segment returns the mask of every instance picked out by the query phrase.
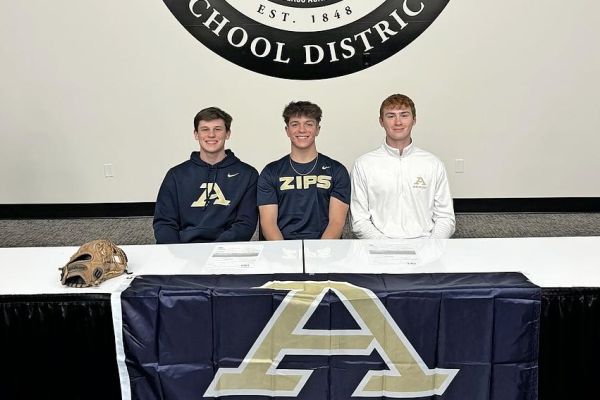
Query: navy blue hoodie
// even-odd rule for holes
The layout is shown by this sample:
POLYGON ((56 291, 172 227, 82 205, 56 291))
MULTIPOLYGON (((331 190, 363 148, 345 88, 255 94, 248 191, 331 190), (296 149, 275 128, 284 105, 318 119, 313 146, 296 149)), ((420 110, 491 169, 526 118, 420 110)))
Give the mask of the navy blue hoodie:
POLYGON ((226 157, 219 163, 211 165, 201 160, 198 152, 193 152, 188 160, 170 169, 167 173, 158 193, 153 224, 155 237, 158 243, 181 243, 223 241, 245 241, 250 240, 256 229, 258 214, 256 202, 256 189, 258 174, 256 169, 238 159, 230 150, 226 150, 226 157))

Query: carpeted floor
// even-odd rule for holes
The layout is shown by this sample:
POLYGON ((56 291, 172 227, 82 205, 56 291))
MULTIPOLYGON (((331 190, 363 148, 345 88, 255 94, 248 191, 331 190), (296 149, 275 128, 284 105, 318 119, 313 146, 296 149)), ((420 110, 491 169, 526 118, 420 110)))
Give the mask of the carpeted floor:
POLYGON ((476 213, 472 214, 456 214, 457 224, 455 238, 497 238, 520 237, 555 237, 578 236, 600 236, 600 213, 571 213, 567 214, 551 213, 503 213, 497 214, 476 213))
MULTIPOLYGON (((59 220, 40 219, 34 220, 0 220, 0 247, 78 246, 93 239, 106 238, 120 245, 139 244, 155 244, 152 228, 152 217, 131 217, 124 218, 63 219, 59 220)), ((550 214, 544 213, 504 213, 498 214, 474 213, 472 214, 457 214, 457 226, 454 238, 539 237, 562 236, 600 236, 600 213, 590 213, 550 214)), ((346 230, 344 238, 352 237, 346 230)))

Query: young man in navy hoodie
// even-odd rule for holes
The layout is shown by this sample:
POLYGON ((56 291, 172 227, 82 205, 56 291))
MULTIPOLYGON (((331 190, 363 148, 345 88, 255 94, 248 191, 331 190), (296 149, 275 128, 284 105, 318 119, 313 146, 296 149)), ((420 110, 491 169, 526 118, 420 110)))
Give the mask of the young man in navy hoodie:
POLYGON ((172 243, 245 241, 250 240, 256 229, 258 214, 256 200, 256 189, 258 174, 256 169, 238 159, 231 150, 225 150, 225 142, 230 138, 232 117, 224 111, 214 106, 200 111, 194 119, 194 136, 200 146, 200 151, 192 152, 190 159, 172 168, 168 171, 160 188, 156 203, 153 227, 157 243, 172 243))

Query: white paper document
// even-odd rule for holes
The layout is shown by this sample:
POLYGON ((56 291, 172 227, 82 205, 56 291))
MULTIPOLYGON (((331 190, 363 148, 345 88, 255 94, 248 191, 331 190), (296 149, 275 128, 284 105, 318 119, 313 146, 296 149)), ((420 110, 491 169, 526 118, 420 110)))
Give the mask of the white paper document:
POLYGON ((206 265, 207 267, 222 268, 251 268, 255 267, 257 260, 262 252, 263 248, 263 245, 257 244, 225 244, 223 245, 217 245, 208 259, 206 265))
POLYGON ((370 243, 368 247, 368 259, 370 265, 407 265, 411 266, 419 264, 419 257, 414 247, 406 244, 394 243, 370 243))

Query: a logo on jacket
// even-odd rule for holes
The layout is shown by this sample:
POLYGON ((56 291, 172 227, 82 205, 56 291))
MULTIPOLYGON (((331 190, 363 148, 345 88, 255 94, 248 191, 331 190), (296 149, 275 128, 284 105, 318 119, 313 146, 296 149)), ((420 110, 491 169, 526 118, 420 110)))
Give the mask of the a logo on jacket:
POLYGON ((450 0, 217 0, 163 0, 166 5, 181 24, 198 40, 220 56, 242 67, 262 74, 289 79, 320 79, 341 76, 360 71, 387 59, 407 46, 429 27, 447 5, 450 0))
POLYGON ((212 199, 214 205, 228 206, 231 202, 229 199, 228 201, 219 186, 215 181, 211 183, 204 183, 199 187, 203 190, 198 200, 192 203, 191 207, 205 207, 212 199))
POLYGON ((422 359, 376 295, 370 290, 344 282, 328 281, 274 282, 266 283, 263 288, 290 291, 286 296, 237 368, 219 368, 204 397, 235 396, 239 395, 297 397, 312 374, 312 370, 277 368, 286 355, 320 355, 324 356, 347 355, 367 356, 376 351, 385 362, 387 369, 368 371, 353 392, 352 397, 416 398, 443 394, 459 371, 458 369, 429 368, 422 359), (328 291, 334 292, 357 324, 359 329, 327 330, 305 329, 306 325, 328 291))
POLYGON ((423 178, 424 177, 418 176, 413 184, 413 188, 421 189, 425 189, 428 187, 427 184, 423 178))

